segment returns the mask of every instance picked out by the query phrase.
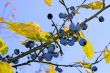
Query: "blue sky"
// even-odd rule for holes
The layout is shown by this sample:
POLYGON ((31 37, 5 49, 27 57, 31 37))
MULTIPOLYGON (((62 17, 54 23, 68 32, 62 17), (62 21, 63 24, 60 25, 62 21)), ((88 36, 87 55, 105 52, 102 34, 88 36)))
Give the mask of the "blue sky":
MULTIPOLYGON (((15 17, 14 21, 21 22, 28 22, 33 21, 37 22, 41 26, 44 31, 52 31, 51 23, 52 22, 48 20, 46 16, 47 16, 48 13, 52 13, 54 17, 53 19, 55 22, 55 23, 60 25, 63 22, 58 16, 60 12, 66 12, 64 7, 57 1, 59 0, 53 0, 53 5, 52 7, 48 7, 44 2, 44 0, 10 0, 12 3, 5 11, 0 13, 0 16, 4 16, 7 20, 10 15, 8 15, 13 7, 15 7, 17 11, 15 13, 15 17)), ((89 27, 90 28, 86 31, 84 31, 86 38, 87 38, 91 41, 94 46, 95 51, 99 51, 103 50, 106 45, 110 42, 110 33, 109 35, 110 27, 110 16, 109 11, 110 13, 110 8, 100 14, 99 16, 104 16, 105 20, 103 23, 100 23, 97 18, 95 18, 89 22, 87 23, 89 27)), ((53 62, 61 64, 71 64, 74 62, 83 60, 85 56, 82 49, 78 43, 75 43, 75 45, 71 47, 69 46, 65 46, 67 47, 62 46, 63 48, 64 54, 63 56, 58 58, 59 59, 53 59, 52 63, 53 62)), ((26 38, 15 34, 5 29, 0 29, 0 36, 2 36, 4 40, 8 45, 9 47, 9 54, 12 53, 15 48, 19 48, 20 50, 25 51, 27 50, 24 46, 20 44, 20 40, 26 40, 26 38), (10 37, 11 36, 13 37, 10 37)), ((32 66, 24 66, 19 68, 19 73, 35 73, 35 71, 37 71, 42 64, 42 70, 44 70, 48 69, 45 64, 32 63, 32 66)), ((80 9, 80 14, 75 16, 75 19, 73 19, 73 22, 77 23, 80 20, 84 20, 84 19, 89 17, 95 13, 97 12, 90 9, 80 9)), ((98 67, 98 71, 95 73, 100 73, 104 72, 105 73, 109 73, 110 71, 110 65, 105 63, 105 61, 103 61, 95 66, 97 66, 98 67)), ((72 5, 76 6, 81 4, 80 3, 84 0, 65 0, 66 3, 69 8, 72 5)), ((66 68, 62 67, 63 71, 63 73, 81 73, 75 68, 66 68)), ((106 1, 106 5, 110 4, 110 1, 108 0, 104 0, 106 1)), ((97 0, 87 0, 86 4, 87 3, 97 0)), ((1 6, 7 1, 0 2, 1 6)), ((21 62, 26 61, 26 58, 25 58, 21 60, 21 62)), ((85 61, 88 61, 87 57, 86 59, 85 57, 85 61)), ((85 69, 81 69, 83 73, 84 70, 85 69)), ((69 23, 66 23, 66 25, 69 25, 69 23)), ((94 60, 96 57, 95 55, 95 57, 94 60)))

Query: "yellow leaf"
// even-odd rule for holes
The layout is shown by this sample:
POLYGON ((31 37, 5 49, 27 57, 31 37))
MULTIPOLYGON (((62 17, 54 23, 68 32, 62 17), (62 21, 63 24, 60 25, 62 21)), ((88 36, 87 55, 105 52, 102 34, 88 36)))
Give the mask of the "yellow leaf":
POLYGON ((48 73, 56 73, 56 71, 54 67, 54 65, 50 65, 50 69, 48 73))
POLYGON ((84 68, 91 68, 91 64, 86 62, 77 62, 77 64, 81 64, 84 68))
POLYGON ((104 58, 107 64, 110 63, 110 50, 108 49, 106 49, 104 53, 104 58))
POLYGON ((48 32, 43 32, 41 28, 38 23, 34 22, 23 23, 17 22, 1 22, 9 25, 9 27, 5 29, 8 29, 18 34, 30 39, 36 41, 50 42, 51 42, 52 39, 50 33, 48 32))
POLYGON ((90 8, 94 10, 98 10, 103 8, 104 4, 103 6, 103 1, 101 0, 100 1, 96 1, 91 3, 79 6, 79 7, 86 8, 90 8))
POLYGON ((52 38, 50 33, 48 32, 40 32, 40 35, 38 37, 42 42, 42 40, 48 42, 52 42, 53 40, 53 38, 52 38))
POLYGON ((76 14, 79 14, 78 10, 74 10, 75 15, 76 14))
POLYGON ((0 62, 0 73, 14 73, 14 70, 12 66, 6 62, 0 62))
POLYGON ((103 1, 100 0, 100 1, 93 2, 87 5, 89 6, 93 9, 97 10, 98 9, 102 9, 103 7, 103 1))
POLYGON ((3 55, 7 54, 8 50, 8 47, 7 46, 1 51, 2 55, 3 55))
POLYGON ((69 27, 67 26, 63 26, 64 30, 67 31, 69 30, 69 27))
POLYGON ((82 46, 84 52, 87 58, 91 60, 94 56, 94 49, 92 43, 87 39, 86 38, 87 44, 84 46, 82 46))
POLYGON ((45 0, 45 2, 48 6, 52 6, 52 0, 45 0))
POLYGON ((4 54, 3 55, 7 53, 8 49, 7 46, 1 37, 0 38, 0 53, 4 54))

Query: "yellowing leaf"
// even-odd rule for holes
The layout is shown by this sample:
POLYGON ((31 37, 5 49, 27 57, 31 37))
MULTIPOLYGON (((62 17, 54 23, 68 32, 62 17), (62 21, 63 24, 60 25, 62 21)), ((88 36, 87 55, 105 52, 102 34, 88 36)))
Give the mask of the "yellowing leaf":
POLYGON ((75 15, 76 14, 79 14, 78 10, 74 10, 75 15))
POLYGON ((110 63, 110 50, 108 49, 106 49, 104 53, 104 58, 107 64, 110 63))
POLYGON ((54 67, 54 65, 50 65, 50 69, 48 73, 56 73, 56 71, 54 67))
POLYGON ((3 56, 5 54, 9 51, 8 50, 7 46, 1 37, 0 38, 0 54, 1 52, 3 56))
POLYGON ((45 2, 48 6, 52 6, 52 0, 45 0, 45 2))
POLYGON ((9 25, 9 27, 5 29, 8 29, 18 34, 30 39, 36 41, 50 42, 51 42, 52 39, 50 33, 48 32, 43 32, 40 26, 38 26, 40 25, 35 22, 22 23, 18 22, 1 22, 9 25))
POLYGON ((69 27, 67 26, 63 26, 64 30, 67 31, 69 30, 69 27))
POLYGON ((2 55, 3 55, 7 54, 8 50, 8 47, 7 46, 1 51, 2 55))
POLYGON ((52 38, 50 33, 48 32, 40 32, 40 35, 38 37, 39 39, 47 42, 52 42, 53 38, 52 38))
POLYGON ((86 8, 90 8, 94 10, 102 9, 103 7, 103 1, 101 0, 100 1, 96 1, 91 3, 79 6, 79 7, 86 8))
POLYGON ((92 43, 87 39, 86 38, 87 44, 84 46, 82 46, 84 52, 87 58, 91 60, 94 56, 94 49, 92 43))
POLYGON ((86 62, 78 62, 76 63, 80 64, 85 68, 91 68, 91 64, 86 62))
POLYGON ((14 73, 14 70, 12 66, 6 62, 0 62, 0 73, 14 73))
POLYGON ((48 6, 52 6, 52 4, 53 0, 45 0, 45 2, 48 6))

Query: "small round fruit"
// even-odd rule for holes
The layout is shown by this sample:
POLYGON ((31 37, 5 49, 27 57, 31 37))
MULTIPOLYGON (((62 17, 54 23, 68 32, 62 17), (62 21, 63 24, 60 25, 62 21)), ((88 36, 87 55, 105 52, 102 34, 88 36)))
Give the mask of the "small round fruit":
POLYGON ((78 31, 82 30, 81 29, 80 25, 76 25, 76 30, 78 31))
POLYGON ((105 17, 101 16, 98 18, 100 22, 104 22, 104 18, 105 17))
POLYGON ((64 13, 59 13, 59 18, 64 18, 65 17, 64 13))
POLYGON ((70 24, 69 27, 70 30, 75 31, 76 30, 76 26, 74 24, 70 24))
POLYGON ((72 11, 74 11, 75 10, 74 6, 71 6, 70 9, 72 11))
POLYGON ((87 41, 85 39, 81 38, 79 42, 79 43, 81 46, 85 46, 87 43, 87 41))
POLYGON ((92 71, 97 71, 97 67, 95 66, 93 66, 92 69, 92 71))
POLYGON ((31 54, 30 58, 31 56, 31 59, 36 59, 37 55, 38 54, 31 54))
POLYGON ((14 64, 18 64, 19 62, 19 60, 17 60, 13 61, 14 64))
POLYGON ((65 45, 69 44, 68 43, 67 39, 65 38, 60 38, 60 44, 65 45))
POLYGON ((57 67, 56 66, 55 70, 61 73, 63 70, 61 68, 57 67))
POLYGON ((74 36, 73 36, 71 40, 74 40, 72 41, 77 42, 78 38, 74 36))
POLYGON ((53 17, 53 16, 50 12, 47 16, 48 19, 52 19, 53 17))
POLYGON ((43 61, 43 56, 38 56, 38 59, 40 62, 43 61))
POLYGON ((87 24, 83 24, 81 27, 82 30, 86 30, 88 28, 87 24))
POLYGON ((60 29, 59 32, 60 34, 64 34, 65 33, 64 29, 60 29))
POLYGON ((74 44, 74 40, 69 40, 68 43, 69 46, 73 46, 74 44))
POLYGON ((56 58, 60 57, 59 56, 59 53, 58 52, 54 52, 53 56, 56 58))
POLYGON ((70 12, 68 15, 68 19, 73 19, 73 16, 70 12))
POLYGON ((11 57, 8 55, 6 55, 7 60, 9 58, 11 57))
POLYGON ((46 61, 51 61, 53 57, 50 53, 44 53, 44 55, 43 56, 46 61))
POLYGON ((17 55, 21 52, 20 51, 19 49, 15 49, 14 52, 15 55, 17 55))
POLYGON ((35 42, 33 41, 28 41, 28 43, 27 41, 25 45, 26 47, 27 48, 31 48, 35 46, 35 42))
POLYGON ((70 13, 74 16, 75 16, 75 12, 73 11, 70 13))
POLYGON ((55 49, 55 45, 54 44, 50 44, 48 48, 49 53, 50 52, 53 52, 55 49))

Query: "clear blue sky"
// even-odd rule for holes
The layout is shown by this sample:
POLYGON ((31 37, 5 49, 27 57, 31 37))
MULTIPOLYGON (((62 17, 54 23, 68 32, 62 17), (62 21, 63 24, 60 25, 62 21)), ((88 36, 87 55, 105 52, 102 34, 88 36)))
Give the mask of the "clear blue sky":
MULTIPOLYGON (((49 6, 45 5, 44 0, 9 0, 12 2, 11 6, 9 6, 4 12, 6 13, 1 12, 0 15, 1 16, 3 16, 8 19, 7 17, 10 17, 9 13, 10 13, 12 7, 15 7, 17 10, 15 14, 15 18, 14 21, 21 22, 26 22, 33 21, 38 22, 40 26, 41 26, 44 31, 52 31, 51 23, 52 22, 48 20, 46 16, 47 16, 48 13, 52 13, 54 17, 53 19, 56 23, 57 24, 61 24, 63 22, 58 16, 60 12, 66 12, 64 7, 60 4, 58 0, 53 0, 53 6, 51 7, 47 7, 49 6)), ((87 23, 89 27, 90 28, 86 31, 84 31, 86 37, 93 43, 95 50, 95 51, 99 51, 103 50, 106 45, 109 41, 110 43, 110 9, 107 9, 107 10, 100 14, 99 16, 104 16, 105 20, 103 23, 98 22, 98 19, 96 18, 87 23)), ((85 56, 82 49, 77 42, 75 45, 71 47, 67 46, 68 47, 63 47, 64 55, 61 57, 57 59, 54 59, 52 62, 63 64, 70 64, 77 61, 81 61, 83 60, 85 56)), ((19 41, 25 39, 23 40, 27 39, 23 37, 15 34, 9 31, 4 29, 0 29, 0 37, 1 35, 7 44, 8 44, 9 48, 9 53, 13 53, 13 50, 16 48, 18 48, 22 50, 22 51, 26 51, 27 49, 23 46, 21 45, 19 41), (10 37, 11 36, 13 37, 10 37)), ((84 19, 89 17, 97 11, 92 11, 91 9, 85 10, 87 9, 80 9, 80 14, 75 16, 75 19, 73 20, 75 23, 79 21, 80 20, 84 20, 84 19)), ((35 73, 35 71, 37 71, 42 64, 34 63, 33 62, 31 67, 27 66, 20 67, 19 69, 19 73, 35 73)), ((105 63, 105 61, 103 61, 95 66, 99 67, 98 68, 98 71, 95 73, 109 73, 110 71, 110 65, 105 63)), ((83 0, 65 0, 66 4, 70 7, 72 5, 76 6, 80 4, 83 0)), ((75 68, 65 68, 61 67, 63 68, 63 73, 81 73, 75 68)), ((110 4, 110 0, 105 0, 107 5, 110 4)), ((46 66, 44 64, 41 68, 44 70, 46 69, 46 66)), ((87 3, 97 0, 87 0, 86 4, 87 3)), ((4 1, 0 3, 1 7, 6 1, 4 1)), ((23 60, 20 62, 26 61, 25 59, 21 59, 23 60)), ((88 61, 87 57, 86 59, 85 57, 85 61, 88 61)), ((84 70, 85 69, 81 69, 83 73, 84 70)), ((69 23, 68 23, 65 25, 69 25, 69 23)))

